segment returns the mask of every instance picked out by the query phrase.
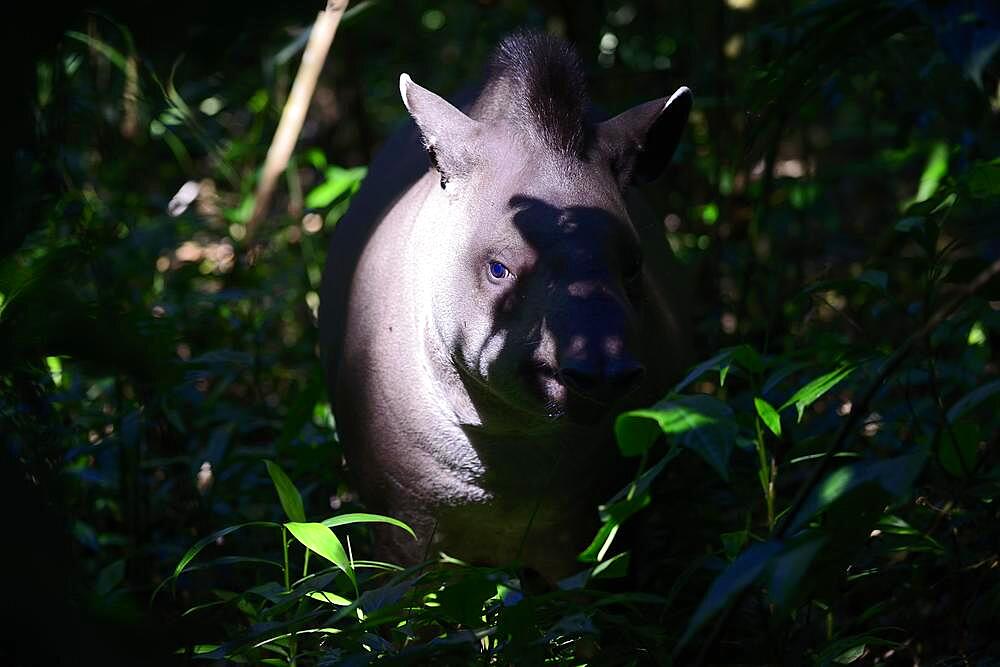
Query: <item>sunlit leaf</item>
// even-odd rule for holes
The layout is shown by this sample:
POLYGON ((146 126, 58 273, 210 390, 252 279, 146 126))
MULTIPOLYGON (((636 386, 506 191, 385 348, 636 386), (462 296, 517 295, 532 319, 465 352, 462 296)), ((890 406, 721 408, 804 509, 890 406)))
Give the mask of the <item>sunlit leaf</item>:
POLYGON ((304 201, 309 208, 325 208, 357 186, 367 173, 366 167, 358 167, 347 169, 333 165, 325 170, 325 181, 309 192, 304 201))
POLYGON ((761 419, 769 429, 777 436, 781 437, 781 428, 780 415, 765 399, 758 397, 754 397, 754 404, 757 412, 761 419))
POLYGON ((805 408, 814 402, 856 370, 857 366, 853 364, 843 364, 836 369, 818 377, 808 383, 793 394, 778 410, 779 412, 790 406, 795 405, 799 421, 801 421, 805 408))
POLYGON ((592 570, 591 579, 605 579, 625 577, 627 575, 630 561, 630 553, 626 551, 618 554, 596 565, 592 570))
POLYGON ((279 465, 269 460, 265 460, 266 467, 278 494, 279 500, 286 515, 293 522, 305 522, 305 516, 302 498, 298 490, 287 475, 279 465))
POLYGON ((314 591, 307 594, 307 597, 318 601, 340 606, 350 605, 352 601, 334 593, 323 591, 314 591))
POLYGON ((414 531, 405 523, 396 519, 382 515, 366 513, 348 513, 329 518, 323 521, 322 525, 331 528, 346 525, 361 523, 384 523, 395 526, 404 530, 416 539, 414 531))
POLYGON ((320 523, 289 522, 284 525, 296 539, 309 549, 333 563, 345 573, 357 590, 357 583, 354 568, 343 546, 331 529, 320 523))

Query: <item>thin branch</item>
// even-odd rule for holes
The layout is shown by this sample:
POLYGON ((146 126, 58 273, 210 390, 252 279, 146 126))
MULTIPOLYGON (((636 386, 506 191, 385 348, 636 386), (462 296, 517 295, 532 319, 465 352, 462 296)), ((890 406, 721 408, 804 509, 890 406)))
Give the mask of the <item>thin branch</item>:
POLYGON ((314 90, 334 37, 349 0, 328 0, 326 10, 320 11, 314 24, 290 93, 267 155, 255 196, 253 213, 248 221, 245 240, 249 245, 259 225, 267 213, 280 174, 285 170, 303 125, 314 90))

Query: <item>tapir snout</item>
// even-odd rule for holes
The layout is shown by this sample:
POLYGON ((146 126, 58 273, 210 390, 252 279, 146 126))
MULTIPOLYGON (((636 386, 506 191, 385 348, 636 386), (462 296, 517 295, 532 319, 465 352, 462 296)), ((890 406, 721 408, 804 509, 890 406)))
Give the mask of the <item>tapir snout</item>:
POLYGON ((604 406, 609 406, 627 395, 638 386, 645 373, 645 367, 638 359, 634 349, 633 316, 630 306, 624 302, 624 298, 593 284, 584 290, 577 282, 570 286, 570 293, 587 294, 571 298, 579 303, 573 318, 577 324, 572 333, 559 342, 557 357, 557 374, 561 382, 575 395, 604 406))

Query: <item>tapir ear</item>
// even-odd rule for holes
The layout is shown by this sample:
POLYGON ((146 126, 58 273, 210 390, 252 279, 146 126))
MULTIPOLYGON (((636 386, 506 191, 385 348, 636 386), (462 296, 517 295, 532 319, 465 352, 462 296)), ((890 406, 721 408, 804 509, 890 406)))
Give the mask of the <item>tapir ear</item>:
POLYGON ((597 138, 602 148, 609 156, 623 186, 633 182, 648 182, 656 179, 669 163, 680 141, 692 104, 692 93, 687 87, 680 87, 673 95, 636 106, 597 126, 597 138))
POLYGON ((480 131, 480 123, 472 119, 438 95, 420 86, 405 73, 400 76, 400 93, 405 106, 417 125, 432 164, 440 172, 442 188, 450 181, 468 174, 476 164, 478 152, 475 148, 480 131))

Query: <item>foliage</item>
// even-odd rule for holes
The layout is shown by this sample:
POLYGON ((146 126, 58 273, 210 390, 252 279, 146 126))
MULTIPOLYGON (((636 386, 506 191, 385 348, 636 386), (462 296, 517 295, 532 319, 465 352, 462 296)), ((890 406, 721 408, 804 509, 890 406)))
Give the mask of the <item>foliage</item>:
POLYGON ((135 654, 270 664, 456 663, 531 664, 811 663, 984 661, 1000 651, 993 626, 1000 612, 998 565, 998 281, 962 291, 997 258, 1000 191, 997 67, 1000 19, 991 3, 901 0, 737 1, 687 8, 624 0, 568 9, 560 2, 351 3, 260 248, 244 242, 253 189, 305 39, 290 27, 308 27, 317 7, 271 8, 255 22, 192 11, 188 47, 136 10, 70 15, 30 67, 31 138, 19 144, 14 209, 0 239, 0 414, 5 482, 20 498, 13 533, 21 536, 24 574, 11 593, 24 653, 39 661, 68 652, 128 663, 135 654), (409 530, 391 518, 365 514, 348 483, 315 347, 318 288, 327 239, 357 189, 372 150, 403 116, 394 81, 402 68, 435 91, 450 92, 469 82, 500 35, 525 23, 569 35, 593 71, 593 98, 612 112, 689 84, 697 97, 689 131, 664 183, 645 193, 665 217, 666 239, 691 273, 698 364, 659 403, 619 416, 615 431, 620 451, 637 462, 636 478, 598 510, 604 526, 581 556, 580 574, 540 591, 515 568, 481 568, 443 556, 408 570, 362 558, 371 523, 409 530), (72 636, 62 647, 42 639, 54 615, 72 636))

